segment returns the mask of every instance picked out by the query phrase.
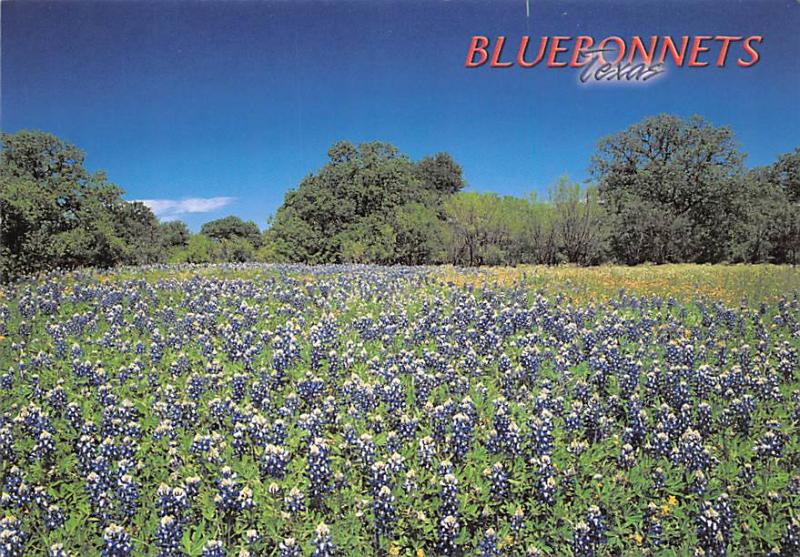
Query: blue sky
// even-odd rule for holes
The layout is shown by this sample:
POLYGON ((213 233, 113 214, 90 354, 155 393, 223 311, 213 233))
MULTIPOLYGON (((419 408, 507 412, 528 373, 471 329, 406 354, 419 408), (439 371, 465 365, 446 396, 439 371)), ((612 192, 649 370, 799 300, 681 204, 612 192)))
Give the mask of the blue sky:
POLYGON ((526 17, 525 0, 494 2, 180 2, 2 2, 2 129, 12 132, 22 128, 47 130, 85 149, 89 168, 106 170, 111 180, 126 189, 128 199, 160 199, 154 206, 163 218, 180 217, 196 230, 202 222, 231 213, 264 225, 290 188, 325 162, 327 148, 338 139, 389 141, 415 159, 444 149, 462 164, 470 189, 520 195, 532 191, 544 192, 562 173, 583 181, 596 141, 648 115, 663 112, 701 116, 734 129, 751 165, 765 164, 800 144, 800 56, 800 2, 793 0, 717 1, 530 1, 531 17, 526 17), (512 49, 522 35, 621 35, 764 35, 760 62, 751 68, 674 69, 648 86, 610 85, 579 86, 575 69, 466 69, 464 63, 471 35, 507 36, 512 49))

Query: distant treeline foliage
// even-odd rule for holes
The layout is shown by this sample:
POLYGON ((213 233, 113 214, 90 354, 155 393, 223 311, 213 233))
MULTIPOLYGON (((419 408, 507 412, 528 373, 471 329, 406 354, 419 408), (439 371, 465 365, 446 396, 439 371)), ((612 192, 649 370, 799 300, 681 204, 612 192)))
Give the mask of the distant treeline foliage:
POLYGON ((145 204, 124 201, 121 188, 109 182, 102 172, 91 173, 83 167, 84 152, 48 133, 27 131, 3 135, 0 159, 0 274, 4 280, 55 268, 167 262, 237 262, 255 260, 274 262, 493 265, 529 263, 594 265, 599 263, 734 262, 797 263, 800 258, 800 148, 779 157, 771 166, 747 169, 732 131, 696 117, 686 119, 664 114, 646 119, 600 141, 590 164, 591 180, 585 187, 563 178, 550 188, 546 199, 460 191, 466 186, 460 165, 446 152, 413 161, 388 143, 374 142, 355 145, 345 141, 332 145, 327 163, 289 192, 263 233, 255 223, 231 216, 206 223, 195 235, 180 221, 160 223, 145 204))

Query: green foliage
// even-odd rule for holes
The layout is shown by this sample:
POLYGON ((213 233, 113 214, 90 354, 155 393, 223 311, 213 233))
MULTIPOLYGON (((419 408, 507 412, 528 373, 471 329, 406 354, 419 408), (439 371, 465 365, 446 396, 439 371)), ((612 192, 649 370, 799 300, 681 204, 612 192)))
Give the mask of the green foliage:
POLYGON ((234 263, 253 261, 255 254, 255 248, 253 244, 245 238, 235 236, 221 240, 214 247, 214 261, 234 263))
POLYGON ((181 221, 168 221, 159 224, 159 233, 161 240, 161 244, 163 248, 170 250, 177 248, 184 248, 188 243, 191 233, 185 223, 181 221))
POLYGON ((353 263, 388 263, 394 260, 397 237, 391 224, 383 221, 379 216, 375 215, 363 219, 340 235, 341 257, 343 261, 353 263))
MULTIPOLYGON (((337 142, 328 152, 329 162, 316 173, 305 177, 297 189, 289 192, 272 221, 267 236, 276 258, 282 261, 304 261, 312 263, 356 261, 394 262, 420 258, 419 251, 410 250, 409 241, 431 226, 430 211, 435 212, 443 197, 464 187, 460 167, 446 154, 442 153, 415 163, 390 144, 378 142, 366 143, 356 146, 348 142, 337 142), (420 213, 419 205, 429 209, 424 216, 420 213), (417 208, 397 209, 415 203, 417 208)), ((425 255, 433 253, 432 247, 421 247, 425 255)))
POLYGON ((244 238, 236 236, 220 240, 215 240, 202 233, 192 235, 189 239, 185 248, 175 251, 170 258, 171 263, 239 263, 252 261, 256 260, 256 250, 252 243, 244 238))
POLYGON ((252 221, 244 221, 240 218, 236 216, 228 216, 223 218, 208 222, 202 225, 201 233, 210 238, 220 241, 225 240, 242 239, 248 242, 255 248, 260 247, 262 242, 261 232, 256 224, 252 221))
POLYGON ((214 249, 215 251, 214 241, 202 234, 195 234, 189 238, 186 248, 175 253, 171 258, 171 262, 176 263, 208 263, 214 261, 215 257, 214 249))
POLYGON ((446 243, 449 260, 457 264, 472 266, 485 264, 498 265, 529 262, 550 264, 568 262, 584 265, 595 264, 603 260, 606 239, 602 210, 598 203, 596 190, 583 188, 564 177, 551 190, 551 199, 547 202, 540 202, 535 197, 519 198, 508 196, 501 197, 491 193, 461 193, 449 198, 444 206, 447 223, 446 243))
POLYGON ((417 174, 419 179, 427 190, 434 191, 442 195, 453 194, 461 190, 465 184, 462 174, 462 169, 448 153, 442 152, 432 156, 425 157, 417 163, 417 174))
POLYGON ((413 202, 399 206, 395 209, 392 220, 392 224, 395 237, 394 259, 407 265, 416 265, 440 261, 444 257, 442 242, 442 238, 445 232, 443 222, 439 219, 435 210, 419 202, 413 202))
POLYGON ((597 264, 603 259, 606 241, 602 210, 598 202, 598 194, 595 188, 583 189, 579 184, 570 182, 567 177, 562 177, 558 183, 551 191, 551 202, 554 212, 552 225, 560 252, 567 261, 584 265, 597 264))
POLYGON ((698 116, 685 120, 673 115, 663 114, 647 118, 614 135, 601 140, 592 163, 593 174, 598 183, 610 226, 612 255, 620 261, 631 264, 649 261, 659 263, 675 261, 718 262, 725 258, 729 243, 732 205, 743 170, 743 155, 738 151, 732 131, 725 127, 715 127, 698 116))
POLYGON ((472 266, 493 262, 502 258, 504 245, 507 238, 506 221, 501 216, 500 210, 502 202, 500 197, 492 193, 468 192, 449 198, 444 205, 449 230, 448 239, 448 251, 452 260, 457 263, 472 266))
POLYGON ((413 161, 390 144, 337 142, 328 150, 328 162, 287 194, 263 235, 256 224, 232 215, 203 224, 200 235, 192 235, 183 222, 159 223, 151 211, 140 203, 123 201, 121 189, 108 181, 102 172, 91 173, 83 167, 84 152, 48 133, 24 131, 2 135, 3 150, 0 159, 0 276, 3 280, 56 268, 173 262, 266 262, 419 264, 448 263, 467 266, 569 263, 588 266, 610 261, 628 264, 682 262, 751 262, 797 263, 800 258, 800 147, 779 157, 773 165, 746 170, 731 129, 714 126, 697 116, 687 119, 664 114, 648 118, 600 141, 591 166, 593 182, 583 186, 564 177, 550 188, 548 200, 463 191, 462 169, 447 152, 413 161))
POLYGON ((108 181, 102 172, 90 173, 83 167, 84 155, 82 151, 50 134, 36 131, 22 131, 2 136, 3 151, 0 157, 0 276, 4 281, 20 275, 61 267, 98 266, 106 267, 117 264, 135 264, 155 262, 160 258, 158 223, 151 211, 141 203, 128 203, 121 198, 122 190, 108 181))

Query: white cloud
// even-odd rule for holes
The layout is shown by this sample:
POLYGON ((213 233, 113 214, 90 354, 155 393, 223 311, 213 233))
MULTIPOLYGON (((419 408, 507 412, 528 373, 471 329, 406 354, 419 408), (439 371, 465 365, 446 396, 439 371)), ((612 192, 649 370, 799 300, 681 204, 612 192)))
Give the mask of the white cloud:
POLYGON ((178 200, 170 199, 146 199, 136 200, 148 206, 161 220, 175 219, 178 215, 190 213, 207 213, 229 205, 237 199, 233 197, 212 197, 210 198, 190 198, 178 200))

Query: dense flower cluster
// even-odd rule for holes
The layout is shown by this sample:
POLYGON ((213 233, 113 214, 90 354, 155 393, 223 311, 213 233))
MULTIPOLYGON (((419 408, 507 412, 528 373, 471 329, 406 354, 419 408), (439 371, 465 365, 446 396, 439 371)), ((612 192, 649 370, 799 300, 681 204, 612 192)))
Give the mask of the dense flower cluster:
POLYGON ((89 272, 48 277, 0 289, 0 556, 96 554, 111 557, 134 555, 276 555, 283 557, 350 555, 602 555, 607 554, 800 555, 800 301, 797 293, 731 304, 706 296, 682 300, 620 292, 606 299, 586 299, 576 284, 557 294, 541 292, 524 277, 514 283, 473 286, 474 270, 457 271, 456 280, 443 280, 440 270, 423 268, 264 266, 225 266, 214 268, 121 270, 103 277, 89 272))

